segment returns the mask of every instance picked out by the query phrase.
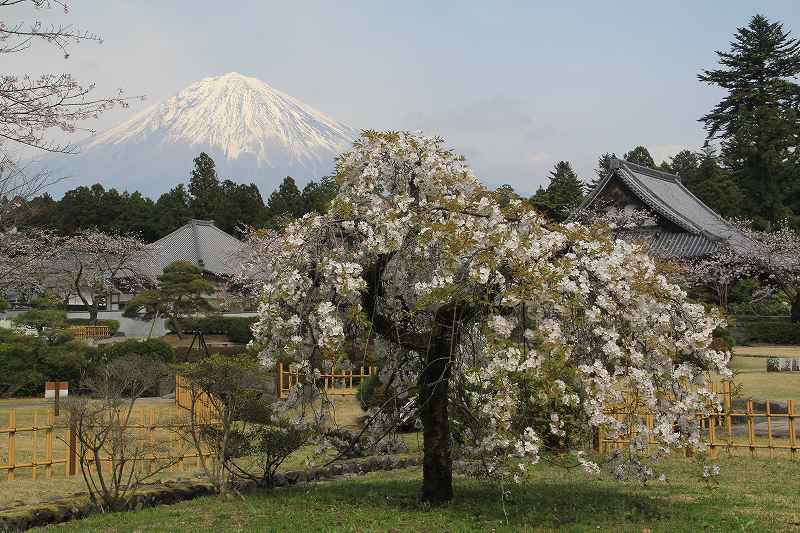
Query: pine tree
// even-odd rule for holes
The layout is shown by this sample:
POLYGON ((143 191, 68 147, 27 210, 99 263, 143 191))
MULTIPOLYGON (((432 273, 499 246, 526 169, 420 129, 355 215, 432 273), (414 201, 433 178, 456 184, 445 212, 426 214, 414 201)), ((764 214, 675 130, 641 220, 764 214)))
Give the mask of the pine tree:
POLYGON ((595 170, 596 178, 587 183, 587 192, 591 191, 602 181, 612 173, 611 166, 611 160, 616 158, 616 154, 607 152, 598 157, 598 166, 595 170))
POLYGON ((744 201, 744 197, 736 182, 732 178, 731 173, 720 165, 718 156, 713 148, 706 146, 698 156, 698 165, 691 181, 687 186, 694 194, 715 211, 722 216, 728 218, 742 216, 741 207, 744 201))
POLYGON ((190 205, 191 200, 188 192, 183 184, 179 184, 168 192, 161 195, 157 201, 155 207, 156 212, 159 237, 164 236, 184 225, 192 218, 192 211, 190 205))
POLYGON ((335 197, 338 190, 338 185, 333 177, 328 176, 321 179, 319 183, 312 180, 304 188, 302 192, 302 197, 304 205, 304 212, 316 212, 321 214, 325 212, 331 200, 335 197))
POLYGON ((291 176, 287 176, 280 185, 278 189, 272 192, 266 206, 266 213, 268 224, 274 226, 280 224, 280 219, 286 217, 298 217, 305 213, 304 203, 301 192, 296 185, 294 180, 291 176))
POLYGON ((669 163, 663 166, 662 170, 679 176, 684 184, 691 189, 691 185, 699 166, 700 158, 698 154, 689 150, 682 150, 672 157, 669 163))
POLYGON ((190 195, 190 206, 194 217, 200 219, 213 219, 218 210, 221 197, 221 187, 213 159, 203 151, 194 161, 194 167, 192 171, 188 191, 190 195))
POLYGON ((242 226, 258 226, 263 223, 265 212, 264 202, 256 185, 252 183, 248 185, 236 183, 230 180, 226 180, 222 183, 220 208, 214 218, 217 226, 224 231, 233 234, 242 226))
POLYGON ((778 22, 773 23, 761 15, 754 15, 747 26, 737 30, 729 52, 717 51, 721 68, 703 71, 698 77, 703 82, 726 90, 727 94, 710 112, 699 119, 705 124, 708 139, 720 139, 722 143, 722 157, 744 195, 746 215, 772 222, 791 214, 786 204, 791 202, 792 191, 800 176, 798 161, 800 153, 797 133, 800 129, 800 86, 794 81, 800 74, 800 43, 778 22))
POLYGON ((655 168, 656 166, 654 160, 646 147, 640 145, 628 152, 624 154, 623 159, 631 163, 650 168, 655 168))
POLYGON ((555 165, 554 169, 550 174, 550 182, 544 193, 537 200, 538 191, 532 200, 535 204, 543 201, 550 212, 554 214, 557 220, 565 220, 573 209, 579 206, 583 199, 585 186, 571 167, 570 163, 566 161, 560 161, 555 165))
POLYGON ((169 319, 178 337, 182 337, 181 319, 187 317, 210 312, 214 309, 207 297, 215 291, 214 283, 204 278, 201 269, 189 261, 176 261, 167 266, 158 278, 158 289, 145 291, 136 296, 126 305, 125 316, 131 317, 142 316, 147 319, 157 313, 169 319))

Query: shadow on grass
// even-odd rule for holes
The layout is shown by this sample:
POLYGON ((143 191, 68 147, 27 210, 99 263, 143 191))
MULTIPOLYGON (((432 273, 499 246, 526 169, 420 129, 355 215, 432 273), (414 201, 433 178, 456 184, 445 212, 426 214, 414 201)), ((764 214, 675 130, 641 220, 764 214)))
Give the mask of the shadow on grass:
MULTIPOLYGON (((452 502, 442 507, 430 508, 418 501, 420 481, 417 473, 404 473, 402 479, 387 479, 373 476, 306 487, 254 494, 247 499, 257 505, 277 505, 286 510, 295 508, 310 518, 295 525, 315 528, 325 522, 315 522, 312 516, 327 509, 357 509, 362 526, 385 527, 401 524, 412 527, 420 518, 420 514, 427 515, 426 525, 440 524, 456 530, 503 526, 508 518, 508 530, 525 530, 538 527, 574 530, 598 527, 616 529, 636 526, 646 528, 663 521, 687 525, 702 512, 708 520, 709 509, 695 510, 685 500, 664 498, 663 494, 629 485, 612 485, 605 483, 562 481, 536 481, 513 487, 511 495, 502 504, 498 485, 460 478, 456 482, 456 495, 452 502), (368 517, 380 517, 379 521, 370 521, 368 517)), ((339 523, 340 527, 347 528, 349 523, 339 523)))

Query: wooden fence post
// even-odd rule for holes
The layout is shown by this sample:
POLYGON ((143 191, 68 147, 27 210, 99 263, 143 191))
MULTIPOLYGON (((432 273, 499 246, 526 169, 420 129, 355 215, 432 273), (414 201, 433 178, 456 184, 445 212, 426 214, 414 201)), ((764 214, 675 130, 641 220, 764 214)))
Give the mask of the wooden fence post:
POLYGON ((156 423, 156 414, 155 409, 151 407, 149 411, 148 439, 151 450, 150 457, 151 457, 150 461, 148 465, 148 474, 152 471, 153 466, 155 462, 155 435, 154 435, 156 423))
POLYGON ((767 418, 768 440, 768 446, 770 458, 774 458, 773 442, 772 435, 772 423, 771 408, 770 401, 766 399, 766 414, 767 418))
POLYGON ((790 454, 792 459, 797 459, 797 444, 796 439, 795 416, 796 415, 795 408, 795 400, 788 400, 788 411, 789 433, 790 454))
POLYGON ((277 363, 278 383, 278 392, 277 397, 282 400, 283 397, 284 386, 283 379, 283 365, 280 361, 277 363))
POLYGON ((755 458, 755 441, 754 424, 753 407, 753 403, 752 399, 748 399, 746 404, 747 422, 748 441, 751 455, 751 457, 755 458))
POLYGON ((733 442, 732 421, 731 413, 732 407, 732 391, 730 382, 725 381, 723 390, 724 410, 727 416, 726 416, 728 439, 728 450, 730 456, 734 454, 733 442))
POLYGON ((32 448, 31 459, 32 479, 35 480, 37 479, 37 447, 38 417, 38 413, 34 412, 33 416, 32 435, 32 448))
POLYGON ((8 460, 9 468, 7 472, 7 480, 11 481, 15 480, 15 457, 16 437, 16 409, 11 409, 9 413, 8 422, 9 433, 8 434, 8 460))
POLYGON ((69 444, 68 448, 67 475, 72 476, 76 475, 77 457, 77 429, 74 423, 71 423, 68 432, 68 440, 69 444))
POLYGON ((46 460, 45 472, 48 479, 52 478, 53 448, 53 430, 55 422, 54 412, 49 409, 48 414, 47 428, 45 436, 45 462, 46 460))

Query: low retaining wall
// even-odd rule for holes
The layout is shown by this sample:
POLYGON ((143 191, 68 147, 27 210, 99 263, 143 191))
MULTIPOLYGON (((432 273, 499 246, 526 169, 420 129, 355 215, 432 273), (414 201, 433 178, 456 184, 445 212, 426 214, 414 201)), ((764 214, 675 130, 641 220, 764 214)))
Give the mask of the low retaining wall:
MULTIPOLYGON (((98 509, 90 502, 86 495, 79 494, 42 503, 11 508, 0 511, 0 532, 15 532, 78 519, 97 513, 98 509)), ((375 471, 390 470, 421 465, 420 457, 380 456, 333 464, 324 468, 286 471, 277 473, 274 482, 276 487, 290 486, 302 483, 331 480, 344 475, 360 475, 375 471)), ((130 506, 130 510, 137 510, 147 507, 171 504, 213 494, 213 489, 209 483, 196 481, 168 481, 143 487, 135 494, 130 506)), ((254 483, 246 483, 238 490, 251 492, 257 489, 254 483)))

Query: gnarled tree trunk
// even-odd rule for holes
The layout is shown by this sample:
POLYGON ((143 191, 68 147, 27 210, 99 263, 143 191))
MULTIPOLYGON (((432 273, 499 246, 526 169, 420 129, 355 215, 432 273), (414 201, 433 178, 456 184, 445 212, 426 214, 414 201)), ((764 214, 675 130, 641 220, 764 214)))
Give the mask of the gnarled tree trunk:
POLYGON ((800 322, 800 288, 798 288, 794 298, 792 302, 791 309, 791 321, 796 323, 800 322))
POLYGON ((450 372, 450 339, 441 337, 432 342, 426 360, 426 367, 421 376, 420 391, 420 409, 423 428, 424 451, 422 499, 433 504, 447 502, 453 498, 451 446, 448 407, 450 372))

